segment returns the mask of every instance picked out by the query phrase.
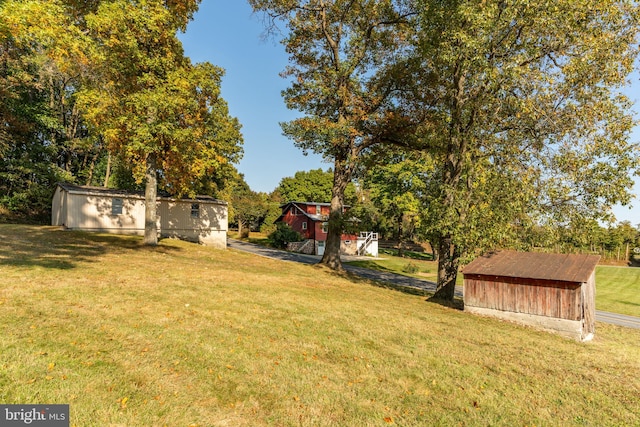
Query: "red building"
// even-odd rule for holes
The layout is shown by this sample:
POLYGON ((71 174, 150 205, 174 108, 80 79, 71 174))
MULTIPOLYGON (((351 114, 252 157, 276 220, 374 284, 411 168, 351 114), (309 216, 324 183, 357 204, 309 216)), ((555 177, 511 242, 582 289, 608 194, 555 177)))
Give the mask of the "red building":
MULTIPOLYGON (((275 222, 285 222, 294 230, 301 234, 306 241, 298 244, 294 244, 290 249, 295 251, 320 255, 324 254, 325 243, 327 238, 328 224, 330 209, 330 203, 304 202, 290 202, 281 206, 282 213, 275 222)), ((360 242, 367 237, 352 234, 343 234, 341 237, 341 251, 346 254, 356 254, 361 246, 360 242)), ((375 256, 377 256, 377 236, 375 236, 376 240, 375 251, 375 256)), ((365 248, 371 246, 365 244, 365 248)), ((344 211, 348 210, 347 206, 344 211)))

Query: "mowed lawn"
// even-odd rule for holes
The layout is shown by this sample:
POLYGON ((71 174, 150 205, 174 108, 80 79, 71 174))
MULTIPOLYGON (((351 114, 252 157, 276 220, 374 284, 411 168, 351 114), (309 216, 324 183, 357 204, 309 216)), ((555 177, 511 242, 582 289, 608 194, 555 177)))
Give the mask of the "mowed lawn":
POLYGON ((69 403, 72 426, 426 426, 534 426, 607 426, 640 425, 640 331, 598 323, 595 340, 586 344, 426 302, 424 298, 374 286, 367 282, 315 267, 272 260, 230 250, 223 251, 174 240, 162 240, 157 248, 142 247, 140 238, 67 232, 50 227, 0 225, 0 403, 69 403))

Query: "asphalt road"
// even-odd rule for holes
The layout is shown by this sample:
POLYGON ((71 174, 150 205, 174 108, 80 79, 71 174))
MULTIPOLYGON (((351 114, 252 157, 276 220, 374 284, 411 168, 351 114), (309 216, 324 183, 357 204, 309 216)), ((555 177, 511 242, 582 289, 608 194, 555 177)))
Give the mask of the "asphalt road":
MULTIPOLYGON (((411 288, 429 292, 435 292, 436 284, 433 282, 396 274, 377 271, 345 264, 343 266, 345 270, 354 274, 368 279, 403 287, 411 288)), ((279 250, 233 239, 227 239, 227 247, 237 250, 243 251, 270 258, 307 264, 315 264, 319 262, 320 256, 301 254, 279 250)), ((640 329, 640 318, 636 317, 596 310, 596 321, 637 329, 640 329)), ((455 296, 463 298, 462 288, 456 287, 455 296)), ((358 257, 344 256, 342 260, 347 261, 358 257)))

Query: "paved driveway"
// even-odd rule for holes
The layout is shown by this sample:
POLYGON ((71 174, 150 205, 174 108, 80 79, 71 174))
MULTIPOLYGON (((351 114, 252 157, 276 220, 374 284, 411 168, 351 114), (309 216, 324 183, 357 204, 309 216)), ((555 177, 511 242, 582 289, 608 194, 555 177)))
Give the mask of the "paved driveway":
MULTIPOLYGON (((348 271, 352 273, 365 278, 398 286, 418 289, 430 292, 435 292, 436 284, 432 282, 397 274, 384 272, 344 264, 343 267, 348 271)), ((227 243, 230 248, 251 253, 262 256, 287 261, 309 264, 316 264, 321 260, 321 256, 294 253, 266 247, 233 239, 228 239, 227 243)), ((613 313, 600 311, 596 311, 596 320, 602 322, 630 328, 640 329, 640 318, 613 313)), ((455 294, 458 297, 463 298, 462 287, 456 287, 455 294)), ((344 262, 356 257, 345 256, 343 258, 344 262)))

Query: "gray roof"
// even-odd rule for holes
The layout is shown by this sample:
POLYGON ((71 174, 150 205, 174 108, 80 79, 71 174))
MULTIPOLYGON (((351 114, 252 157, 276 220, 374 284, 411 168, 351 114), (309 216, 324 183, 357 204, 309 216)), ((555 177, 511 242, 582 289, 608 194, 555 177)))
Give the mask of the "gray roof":
POLYGON ((475 259, 463 269, 463 274, 467 275, 472 274, 494 276, 574 282, 582 283, 587 282, 601 257, 596 255, 576 254, 557 254, 505 251, 499 251, 486 254, 475 259))
MULTIPOLYGON (((84 186, 68 183, 58 183, 57 185, 64 190, 73 194, 80 194, 93 195, 107 197, 138 198, 144 198, 144 192, 140 191, 133 191, 109 188, 104 187, 84 186)), ((173 197, 169 193, 158 191, 158 199, 190 201, 206 203, 227 204, 227 202, 213 198, 214 197, 203 195, 199 195, 192 199, 190 198, 186 199, 173 197)))

